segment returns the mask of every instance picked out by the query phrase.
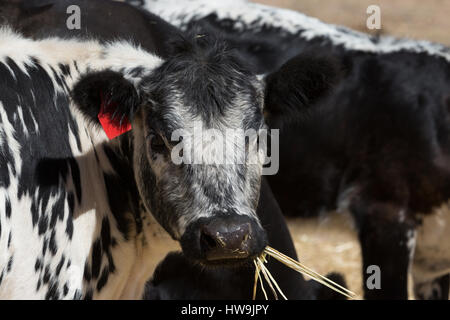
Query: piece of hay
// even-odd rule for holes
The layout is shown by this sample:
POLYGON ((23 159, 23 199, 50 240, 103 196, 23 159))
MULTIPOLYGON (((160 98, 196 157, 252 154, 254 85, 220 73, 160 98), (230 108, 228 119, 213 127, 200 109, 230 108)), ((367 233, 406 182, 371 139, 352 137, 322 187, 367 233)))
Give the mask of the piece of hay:
POLYGON ((286 301, 288 299, 284 294, 271 274, 267 268, 263 263, 267 263, 266 254, 263 253, 261 256, 254 259, 255 268, 255 278, 253 294, 253 300, 256 300, 256 295, 258 280, 259 279, 260 284, 266 300, 269 300, 263 284, 262 278, 259 273, 262 273, 272 292, 276 300, 278 300, 277 290, 286 301))
POLYGON ((308 268, 299 262, 291 258, 268 246, 264 250, 261 256, 254 259, 255 271, 255 278, 253 294, 253 299, 255 301, 258 281, 259 279, 265 298, 268 299, 267 294, 263 286, 262 279, 260 275, 262 273, 266 281, 269 285, 276 300, 278 300, 278 295, 276 289, 286 301, 287 299, 283 293, 277 283, 264 264, 267 263, 266 255, 268 255, 274 258, 284 264, 288 267, 302 274, 307 275, 316 281, 345 296, 351 299, 353 299, 355 295, 353 292, 336 283, 312 270, 308 268))
POLYGON ((256 270, 255 273, 255 278, 253 296, 253 300, 257 299, 256 298, 256 296, 258 280, 259 278, 260 285, 266 300, 268 300, 268 297, 266 291, 265 291, 262 279, 259 275, 260 273, 260 268, 257 262, 256 263, 257 259, 255 259, 254 262, 256 270))

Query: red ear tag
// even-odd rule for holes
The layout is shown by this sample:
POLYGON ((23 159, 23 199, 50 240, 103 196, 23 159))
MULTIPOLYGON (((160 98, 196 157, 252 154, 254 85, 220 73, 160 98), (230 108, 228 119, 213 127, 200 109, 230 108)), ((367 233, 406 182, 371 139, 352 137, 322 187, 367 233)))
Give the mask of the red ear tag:
POLYGON ((131 130, 131 124, 128 119, 129 118, 124 118, 121 124, 117 121, 110 118, 111 114, 106 112, 106 108, 107 109, 114 106, 113 104, 106 105, 103 98, 101 100, 101 107, 98 116, 99 121, 102 126, 105 133, 110 140, 115 138, 131 130))

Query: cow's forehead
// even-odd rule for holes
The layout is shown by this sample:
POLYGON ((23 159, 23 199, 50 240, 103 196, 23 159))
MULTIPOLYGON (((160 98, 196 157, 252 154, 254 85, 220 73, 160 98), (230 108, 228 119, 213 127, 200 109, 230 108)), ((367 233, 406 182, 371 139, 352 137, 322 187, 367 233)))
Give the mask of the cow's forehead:
POLYGON ((188 46, 186 50, 179 53, 168 59, 148 77, 144 79, 143 83, 149 97, 154 116, 171 128, 184 128, 197 121, 202 121, 208 127, 222 128, 226 122, 228 127, 241 128, 245 125, 250 125, 255 117, 260 119, 262 103, 261 82, 248 70, 233 50, 229 50, 224 43, 217 41, 206 45, 195 42, 188 46))
POLYGON ((222 94, 222 89, 217 89, 199 88, 197 94, 192 94, 185 89, 179 86, 174 86, 166 87, 163 94, 158 95, 158 101, 152 100, 148 106, 149 112, 149 123, 155 126, 158 130, 166 133, 179 129, 191 129, 201 124, 204 129, 212 128, 220 130, 231 129, 258 129, 263 125, 262 102, 258 90, 253 81, 248 81, 248 83, 239 87, 229 87, 227 94, 222 94))

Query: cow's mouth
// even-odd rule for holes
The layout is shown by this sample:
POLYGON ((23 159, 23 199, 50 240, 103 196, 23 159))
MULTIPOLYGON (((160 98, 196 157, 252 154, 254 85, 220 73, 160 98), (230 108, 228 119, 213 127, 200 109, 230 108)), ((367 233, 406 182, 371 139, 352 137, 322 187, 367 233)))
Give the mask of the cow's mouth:
POLYGON ((253 258, 238 258, 234 259, 230 259, 210 260, 203 260, 197 261, 197 262, 205 267, 212 267, 210 268, 219 267, 228 267, 232 268, 235 267, 239 267, 243 265, 251 265, 252 263, 253 258))

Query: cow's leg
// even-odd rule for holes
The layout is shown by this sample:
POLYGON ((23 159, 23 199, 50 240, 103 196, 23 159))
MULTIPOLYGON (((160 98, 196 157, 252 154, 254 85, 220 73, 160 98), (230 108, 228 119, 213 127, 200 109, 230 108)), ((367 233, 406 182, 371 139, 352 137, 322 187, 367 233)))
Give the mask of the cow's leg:
POLYGON ((448 300, 449 298, 450 274, 445 275, 427 282, 419 282, 414 284, 414 292, 416 299, 425 300, 448 300))
POLYGON ((353 207, 352 210, 355 216, 359 231, 359 237, 362 251, 363 265, 363 273, 364 299, 407 299, 408 295, 407 284, 409 268, 412 260, 415 244, 415 230, 414 223, 408 219, 406 211, 398 206, 387 203, 381 203, 367 202, 353 207), (378 269, 380 278, 379 285, 377 289, 377 273, 378 269))

